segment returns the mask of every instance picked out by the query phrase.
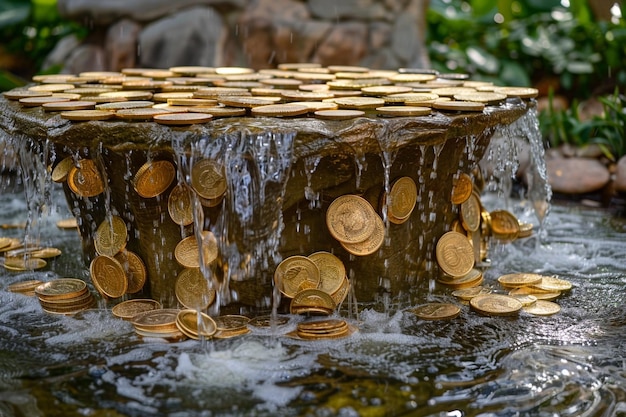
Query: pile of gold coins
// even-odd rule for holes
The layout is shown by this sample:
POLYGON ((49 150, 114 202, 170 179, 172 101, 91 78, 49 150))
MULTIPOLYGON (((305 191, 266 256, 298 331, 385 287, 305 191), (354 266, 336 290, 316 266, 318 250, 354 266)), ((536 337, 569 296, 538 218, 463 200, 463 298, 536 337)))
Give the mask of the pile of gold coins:
POLYGON ((286 63, 275 69, 255 70, 241 67, 218 67, 180 66, 163 69, 128 68, 118 72, 85 72, 78 74, 39 75, 32 78, 37 84, 24 89, 16 89, 3 93, 8 100, 16 100, 25 108, 40 107, 45 111, 53 113, 60 112, 61 117, 74 121, 103 120, 134 121, 151 121, 167 125, 185 125, 210 122, 213 118, 250 116, 255 117, 313 117, 329 120, 344 120, 362 116, 372 112, 381 117, 428 116, 433 110, 459 112, 481 112, 487 106, 500 104, 508 97, 534 98, 537 94, 537 89, 517 87, 499 87, 487 82, 470 81, 465 74, 448 75, 412 69, 386 70, 374 70, 359 66, 327 66, 310 63, 286 63))
POLYGON ((284 259, 277 267, 274 274, 274 284, 282 294, 290 299, 290 313, 295 314, 324 315, 331 315, 346 297, 350 288, 350 282, 346 275, 346 269, 341 260, 329 252, 320 251, 307 256, 295 255, 284 259))
POLYGON ((61 249, 51 247, 29 246, 25 247, 22 241, 16 238, 0 237, 0 254, 3 254, 2 265, 5 269, 12 271, 21 271, 41 269, 47 266, 47 259, 55 258, 61 255, 61 249))
POLYGON ((346 337, 353 333, 356 330, 343 319, 325 319, 323 320, 311 320, 298 323, 296 330, 288 334, 290 337, 307 340, 313 340, 332 339, 346 337))
POLYGON ((62 278, 39 284, 34 290, 43 310, 49 313, 58 314, 72 314, 95 307, 95 299, 89 291, 85 282, 79 279, 71 278, 62 278))

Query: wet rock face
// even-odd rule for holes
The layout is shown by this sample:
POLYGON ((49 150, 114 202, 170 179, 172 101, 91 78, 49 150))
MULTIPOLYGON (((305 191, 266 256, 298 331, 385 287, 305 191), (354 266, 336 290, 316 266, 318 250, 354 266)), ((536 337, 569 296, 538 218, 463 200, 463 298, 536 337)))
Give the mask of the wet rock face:
POLYGON ((425 16, 428 0, 393 1, 355 0, 338 1, 314 0, 303 1, 293 0, 193 0, 165 1, 142 0, 136 1, 58 0, 58 7, 63 16, 82 22, 88 22, 93 35, 78 48, 63 48, 68 43, 63 41, 47 60, 47 65, 61 65, 65 72, 76 73, 93 70, 118 70, 129 67, 166 67, 180 65, 223 66, 245 66, 257 69, 274 67, 278 64, 289 62, 318 62, 324 65, 362 65, 384 69, 403 67, 429 67, 429 62, 424 45, 425 16))
POLYGON ((436 114, 428 117, 379 118, 373 115, 345 121, 328 121, 307 117, 285 119, 268 117, 216 119, 207 124, 182 127, 171 127, 149 122, 130 122, 116 121, 72 123, 40 108, 26 109, 0 98, 0 127, 16 147, 24 146, 50 158, 43 165, 53 165, 68 156, 96 159, 111 191, 92 197, 78 197, 64 184, 68 204, 80 212, 83 249, 87 262, 94 257, 93 233, 111 211, 121 216, 129 228, 127 248, 140 256, 147 266, 150 295, 166 306, 177 303, 173 292, 177 275, 182 269, 171 254, 182 237, 193 232, 176 224, 168 214, 168 196, 176 181, 162 195, 152 198, 141 198, 132 185, 134 175, 147 160, 167 160, 176 166, 183 178, 188 175, 193 160, 211 158, 224 165, 228 185, 225 198, 217 205, 201 207, 204 225, 215 233, 220 251, 219 260, 211 266, 215 279, 225 284, 221 302, 264 308, 270 305, 274 269, 281 260, 292 255, 308 255, 320 251, 331 251, 344 262, 358 301, 369 301, 382 297, 393 297, 415 291, 437 273, 434 250, 437 239, 449 229, 459 210, 450 201, 455 176, 462 172, 470 174, 483 155, 496 127, 508 125, 527 113, 528 104, 501 107, 488 112, 436 114), (365 256, 356 256, 349 253, 331 236, 326 224, 326 210, 335 198, 347 194, 362 195, 384 219, 385 210, 381 203, 381 194, 393 180, 405 176, 411 177, 417 186, 417 202, 407 221, 401 224, 386 223, 385 240, 379 251, 365 256))

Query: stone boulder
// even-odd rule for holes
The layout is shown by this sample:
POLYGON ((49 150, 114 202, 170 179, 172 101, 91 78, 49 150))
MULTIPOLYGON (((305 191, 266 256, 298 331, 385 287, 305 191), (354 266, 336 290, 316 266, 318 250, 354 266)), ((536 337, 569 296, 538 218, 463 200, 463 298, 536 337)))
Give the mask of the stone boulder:
POLYGON ((626 192, 626 156, 622 156, 618 161, 616 167, 616 173, 614 185, 617 192, 626 192))
POLYGON ((606 166, 596 159, 575 157, 569 158, 555 157, 546 161, 549 182, 554 192, 566 194, 582 194, 596 192, 602 189, 609 183, 610 177, 610 173, 606 166))

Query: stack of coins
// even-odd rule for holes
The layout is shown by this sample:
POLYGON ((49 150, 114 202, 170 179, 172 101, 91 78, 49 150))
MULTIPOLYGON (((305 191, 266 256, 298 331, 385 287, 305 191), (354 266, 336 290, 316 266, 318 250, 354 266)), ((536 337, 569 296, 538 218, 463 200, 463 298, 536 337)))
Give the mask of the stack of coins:
POLYGON ((177 340, 185 337, 178 327, 176 321, 179 309, 156 309, 140 313, 134 316, 131 321, 137 334, 143 337, 148 337, 161 338, 171 340, 177 340))
POLYGON ((324 320, 315 320, 298 323, 297 328, 294 332, 290 333, 290 336, 307 340, 333 339, 346 337, 352 334, 355 329, 348 324, 344 319, 326 319, 324 320))
POLYGON ((20 281, 15 283, 9 284, 7 288, 9 292, 19 293, 28 296, 34 296, 36 287, 43 283, 42 281, 35 279, 28 280, 20 281))
MULTIPOLYGON (((368 201, 361 197, 356 195, 344 195, 337 198, 329 205, 326 215, 326 223, 330 233, 341 245, 345 250, 354 255, 361 256, 369 255, 375 253, 381 246, 384 241, 385 231, 384 223, 368 201)), ((402 212, 407 211, 403 208, 402 212)))
POLYGON ((111 313, 117 317, 129 321, 133 319, 137 315, 144 312, 160 309, 162 308, 160 302, 150 299, 130 299, 122 302, 116 305, 111 309, 111 313))
POLYGON ((192 339, 198 340, 198 339, 203 338, 207 339, 212 337, 217 331, 217 326, 215 321, 208 315, 199 311, 190 309, 178 311, 176 321, 176 325, 181 332, 186 336, 192 339))
POLYGON ((522 300, 530 300, 524 307, 524 311, 536 315, 550 315, 558 313, 561 307, 553 301, 560 296, 563 291, 569 291, 572 287, 571 282, 554 276, 549 276, 532 273, 512 273, 499 276, 498 281, 502 287, 509 291, 509 296, 522 300))
POLYGON ((244 335, 250 332, 248 325, 250 319, 247 317, 239 315, 224 315, 213 318, 216 326, 216 331, 213 335, 214 338, 225 339, 234 337, 244 335))
POLYGON ((284 259, 277 267, 274 274, 274 284, 282 294, 291 299, 290 311, 295 314, 331 314, 344 300, 350 290, 350 282, 346 275, 345 267, 340 259, 328 252, 320 251, 307 256, 295 255, 284 259))
POLYGON ((92 295, 88 290, 85 282, 79 279, 69 278, 63 278, 43 283, 36 287, 34 291, 44 311, 55 314, 73 314, 90 308, 95 305, 95 300, 92 295))

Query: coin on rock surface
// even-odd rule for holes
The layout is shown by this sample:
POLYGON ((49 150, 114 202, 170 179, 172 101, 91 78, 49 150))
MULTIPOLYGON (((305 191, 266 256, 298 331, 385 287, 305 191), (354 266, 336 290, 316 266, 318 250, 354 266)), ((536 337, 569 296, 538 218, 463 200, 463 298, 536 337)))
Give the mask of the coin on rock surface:
POLYGON ((361 110, 340 109, 336 110, 319 110, 314 112, 315 117, 320 119, 331 120, 346 120, 353 119, 357 117, 364 116, 365 112, 361 110))
POLYGON ((47 97, 52 96, 53 92, 43 91, 37 91, 18 89, 13 89, 2 93, 4 97, 9 100, 19 100, 23 98, 34 97, 47 97))
POLYGON ((193 198, 193 191, 189 186, 184 183, 179 183, 171 191, 168 198, 168 211, 172 220, 176 223, 182 226, 185 226, 193 223, 193 208, 192 204, 193 198))
POLYGON ((121 264, 114 257, 103 255, 99 255, 93 259, 90 265, 90 274, 95 288, 102 294, 111 298, 117 298, 122 296, 127 292, 128 284, 128 280, 125 272, 121 264))
POLYGON ((284 259, 277 267, 274 273, 274 283, 285 296, 292 298, 300 291, 307 289, 314 289, 319 287, 321 278, 320 270, 314 261, 305 256, 295 255, 284 259))
POLYGON ((396 117, 423 116, 428 116, 431 112, 431 107, 413 106, 403 105, 405 106, 387 106, 377 107, 376 110, 380 116, 396 117))
POLYGON ((326 218, 326 223, 331 235, 340 242, 351 243, 363 242, 371 236, 376 226, 375 220, 378 216, 368 201, 361 197, 354 195, 344 195, 334 199, 327 209, 326 218))
POLYGON ((474 255, 472 246, 466 236, 458 232, 450 231, 444 234, 438 241, 436 247, 436 258, 439 265, 445 273, 453 277, 461 277, 469 273, 474 266, 474 255))
POLYGON ((512 273, 500 276, 497 280, 503 286, 509 288, 514 288, 519 287, 528 286, 541 283, 543 276, 539 274, 529 273, 512 273))
POLYGON ((498 316, 515 315, 522 309, 522 303, 514 298, 506 295, 496 294, 487 294, 485 295, 481 295, 474 297, 469 301, 472 308, 481 314, 498 316))
POLYGON ((566 291, 572 289, 572 284, 570 281, 566 280, 553 276, 542 276, 541 282, 537 283, 531 285, 532 287, 540 290, 549 291, 566 291))
POLYGON ((73 166, 70 169, 67 176, 67 183, 70 189, 76 194, 82 197, 93 197, 101 194, 104 190, 104 184, 102 178, 94 160, 90 159, 81 159, 73 166))
POLYGON ((57 111, 80 110, 88 110, 95 109, 96 103, 91 101, 73 100, 75 101, 70 101, 50 102, 42 104, 42 108, 46 111, 57 111))
POLYGON ((539 299, 535 296, 531 294, 513 294, 509 293, 509 297, 510 296, 521 302, 523 307, 527 307, 537 302, 539 299))
POLYGON ((126 250, 122 250, 113 256, 122 266, 127 277, 128 284, 127 293, 132 294, 136 293, 142 290, 147 279, 147 273, 145 264, 139 255, 131 251, 126 250))
POLYGON ((180 265, 186 268, 199 268, 201 264, 208 265, 212 263, 218 257, 218 251, 217 240, 214 234, 210 231, 203 230, 200 234, 200 242, 195 234, 180 241, 175 248, 174 256, 180 265), (202 253, 200 250, 202 247, 202 253))
POLYGON ((490 294, 491 290, 487 288, 480 286, 473 286, 475 287, 465 288, 459 289, 452 292, 452 295, 464 301, 469 301, 470 299, 479 295, 490 294))
POLYGON ((443 320, 455 318, 460 314, 460 308, 454 304, 448 303, 429 303, 420 305, 410 310, 413 313, 418 317, 425 320, 443 320))
POLYGON ((59 115, 63 118, 72 121, 98 121, 107 120, 115 117, 115 113, 111 111, 105 110, 73 110, 71 111, 64 111, 59 115))
POLYGON ((110 216, 110 218, 105 219, 98 227, 94 235, 94 246, 97 253, 103 255, 113 256, 123 249, 126 245, 127 235, 127 229, 124 220, 118 216, 110 216))
POLYGON ((358 242, 346 242, 340 241, 341 246, 353 255, 360 256, 365 256, 370 255, 379 250, 383 243, 385 238, 385 227, 381 218, 376 213, 373 218, 374 230, 364 241, 358 242))
POLYGON ((122 302, 114 306, 111 310, 112 314, 117 317, 126 320, 130 320, 137 315, 144 312, 154 310, 160 309, 161 305, 158 301, 150 299, 130 299, 122 302))
POLYGON ((513 240, 518 237, 520 228, 518 219, 513 214, 506 210, 495 210, 490 212, 491 224, 491 230, 494 237, 498 239, 507 240, 513 240))
POLYGON ((214 199, 223 195, 226 191, 227 185, 224 166, 214 160, 208 159, 202 159, 193 165, 191 173, 191 185, 198 195, 206 199, 214 199))
POLYGON ((212 120, 213 116, 211 114, 207 113, 185 112, 187 113, 171 113, 155 115, 153 119, 156 123, 167 125, 185 125, 206 123, 212 120))
POLYGON ((289 104, 279 104, 265 105, 252 108, 251 113, 255 116, 284 117, 295 116, 302 115, 308 113, 308 107, 301 105, 293 104, 287 103, 289 104))
POLYGON ((460 101, 435 101, 432 106, 434 109, 450 111, 475 111, 479 112, 484 110, 485 104, 480 102, 460 101))
POLYGON ((535 88, 521 87, 515 87, 510 86, 506 87, 498 87, 493 90, 496 92, 505 94, 509 97, 532 98, 537 97, 539 90, 535 88))
POLYGON ((561 291, 546 291, 531 287, 518 287, 520 288, 515 288, 509 291, 509 295, 513 296, 528 295, 532 295, 538 299, 536 300, 542 300, 551 301, 557 298, 561 295, 561 291))
POLYGON ((472 192, 468 199, 461 204, 460 211, 460 216, 461 222, 466 231, 473 232, 478 230, 480 226, 481 218, 481 204, 480 199, 477 193, 472 192))
POLYGON ((207 279, 202 273, 199 268, 185 268, 178 275, 175 286, 175 294, 178 301, 187 309, 204 310, 215 301, 216 295, 216 291, 209 287, 209 283, 207 279))
POLYGON ((175 178, 176 170, 174 166, 170 161, 162 160, 156 161, 148 161, 141 166, 135 175, 134 180, 134 189, 142 198, 150 198, 155 197, 163 193, 168 188, 175 178))
POLYGON ((556 314, 561 310, 561 307, 557 304, 553 302, 544 300, 537 300, 536 302, 530 305, 523 307, 523 310, 528 313, 539 316, 546 316, 556 314))
POLYGON ((320 274, 320 281, 317 288, 332 295, 335 292, 341 288, 346 275, 346 270, 342 261, 332 253, 321 251, 309 255, 308 258, 315 263, 319 270, 320 274))
POLYGON ((413 179, 410 177, 405 176, 397 179, 393 182, 389 194, 389 200, 388 213, 389 221, 396 224, 404 223, 410 216, 415 206, 417 198, 417 187, 413 179))
POLYGON ((454 184, 451 200, 452 204, 461 204, 468 200, 471 197, 473 189, 473 184, 471 178, 468 174, 464 173, 460 173, 454 184))

